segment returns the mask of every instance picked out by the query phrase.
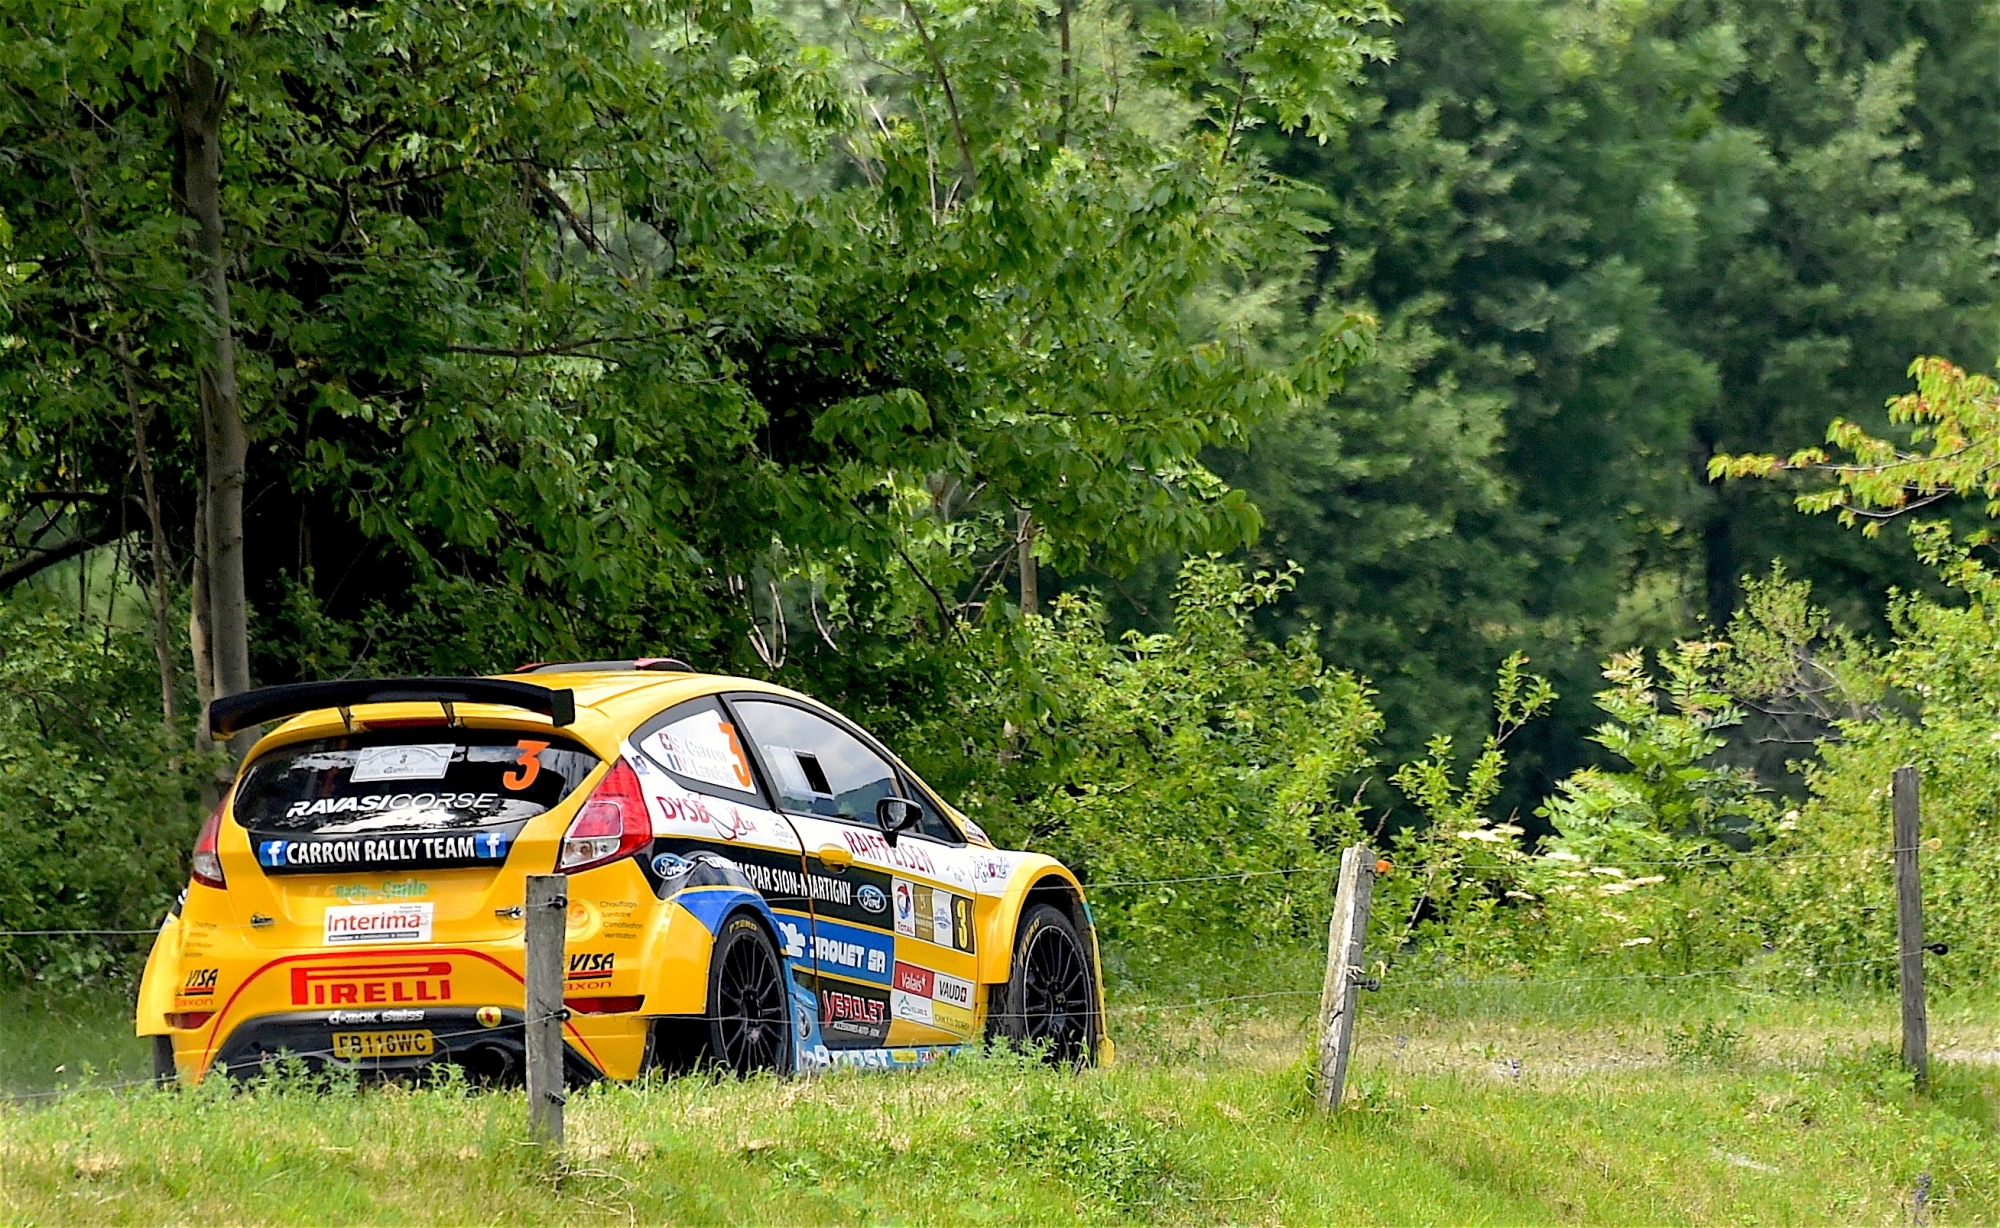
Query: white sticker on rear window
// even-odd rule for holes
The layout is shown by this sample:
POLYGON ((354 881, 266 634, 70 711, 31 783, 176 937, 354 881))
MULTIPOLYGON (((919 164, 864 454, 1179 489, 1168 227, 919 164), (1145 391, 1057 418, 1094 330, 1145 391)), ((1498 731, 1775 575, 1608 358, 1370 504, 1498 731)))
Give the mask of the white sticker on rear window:
POLYGON ((447 774, 456 747, 452 744, 416 744, 366 747, 360 750, 349 782, 362 782, 396 780, 440 780, 447 774))
POLYGON ((700 782, 745 792, 754 791, 753 779, 734 726, 722 718, 719 712, 709 709, 672 722, 645 739, 643 749, 670 771, 700 782))

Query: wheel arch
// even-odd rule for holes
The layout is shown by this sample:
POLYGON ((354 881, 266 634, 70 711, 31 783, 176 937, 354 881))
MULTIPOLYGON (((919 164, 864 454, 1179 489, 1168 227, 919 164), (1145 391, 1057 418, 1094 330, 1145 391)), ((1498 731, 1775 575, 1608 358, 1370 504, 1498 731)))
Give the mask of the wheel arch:
POLYGON ((1096 928, 1081 885, 1072 872, 1051 858, 1039 857, 1023 863, 1011 877, 996 914, 996 924, 989 929, 987 949, 994 954, 990 966, 982 961, 981 980, 989 987, 1005 983, 1011 978, 1015 945, 1021 918, 1032 905, 1046 903, 1063 912, 1086 942, 1091 965, 1093 995, 1098 1035, 1105 1035, 1104 982, 1096 928))

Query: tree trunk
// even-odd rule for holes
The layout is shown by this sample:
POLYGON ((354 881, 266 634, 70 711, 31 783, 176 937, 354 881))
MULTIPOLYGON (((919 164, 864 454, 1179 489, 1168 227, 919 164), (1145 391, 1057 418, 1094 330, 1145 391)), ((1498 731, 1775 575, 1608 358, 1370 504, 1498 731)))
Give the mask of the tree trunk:
MULTIPOLYGON (((154 641, 160 681, 163 722, 171 733, 177 717, 177 672, 170 619, 172 566, 170 547, 145 431, 150 416, 140 395, 135 374, 137 364, 122 330, 111 335, 133 431, 134 461, 140 475, 151 540, 154 641)), ((97 239, 94 210, 79 167, 71 165, 71 179, 80 207, 82 235, 94 274, 109 305, 112 283, 106 272, 97 239)))
MULTIPOLYGON (((215 36, 204 30, 181 72, 169 85, 179 147, 178 186, 182 210, 196 225, 200 273, 210 309, 209 344, 202 358, 199 384, 204 435, 203 520, 198 533, 197 581, 207 600, 198 602, 193 634, 205 637, 213 699, 243 692, 251 687, 243 548, 243 503, 247 442, 235 369, 226 247, 221 204, 221 125, 230 86, 220 72, 215 36)), ((256 738, 253 730, 230 741, 239 758, 256 738)))
POLYGON ((1037 614, 1039 610, 1038 577, 1037 564, 1033 554, 1033 545, 1036 529, 1031 512, 1020 508, 1017 512, 1017 540, 1021 611, 1026 614, 1037 614))
POLYGON ((177 718, 175 655, 170 624, 172 566, 169 541, 157 489, 146 433, 147 420, 131 370, 132 359, 122 333, 115 338, 116 351, 121 362, 133 433, 135 462, 139 471, 151 538, 152 601, 154 618, 154 643, 160 680, 163 722, 171 729, 177 718))

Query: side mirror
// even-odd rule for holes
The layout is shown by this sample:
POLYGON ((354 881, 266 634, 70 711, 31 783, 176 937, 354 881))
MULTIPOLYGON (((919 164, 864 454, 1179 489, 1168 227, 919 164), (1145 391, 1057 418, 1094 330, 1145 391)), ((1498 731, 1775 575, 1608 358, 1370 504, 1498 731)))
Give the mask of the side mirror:
POLYGON ((916 827, 921 820, 922 808, 916 801, 898 797, 883 797, 876 804, 876 819, 879 826, 889 844, 893 847, 903 831, 916 827))

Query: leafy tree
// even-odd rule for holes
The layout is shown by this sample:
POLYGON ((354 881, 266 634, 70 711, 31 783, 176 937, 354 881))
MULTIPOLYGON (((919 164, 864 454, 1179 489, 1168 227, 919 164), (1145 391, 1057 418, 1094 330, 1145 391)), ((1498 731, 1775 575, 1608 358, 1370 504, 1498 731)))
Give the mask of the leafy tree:
POLYGON ((1402 7, 1396 60, 1369 68, 1371 87, 1343 142, 1271 141, 1274 167, 1324 188, 1328 234, 1306 307, 1341 305, 1381 316, 1383 344, 1325 405, 1262 429, 1243 464, 1221 466, 1270 513, 1260 550, 1306 563, 1285 625, 1318 624, 1325 653, 1381 685, 1394 761, 1417 757, 1423 729, 1476 727, 1485 677, 1509 650, 1529 650, 1570 698, 1513 744, 1519 802, 1541 794, 1593 752, 1582 743, 1596 662, 1637 642, 1658 648, 1726 624, 1741 600, 1740 577, 1782 557, 1847 624, 1880 629, 1885 588, 1934 589, 1936 579, 1907 555, 1790 515, 1786 491, 1711 484, 1705 464, 1713 452, 1789 450, 1812 440, 1830 408, 1874 431, 1907 355, 1925 344, 1981 358, 2000 347, 1993 259, 1997 82, 1987 70, 2000 28, 1991 7, 1974 3, 1791 4, 1773 0, 1675 0, 1628 6, 1416 0, 1402 7))
POLYGON ((1242 543, 1256 529, 1255 510, 1199 464, 1200 451, 1333 384, 1366 340, 1359 321, 1336 317, 1288 363, 1273 366, 1238 330, 1189 330, 1180 303, 1223 270, 1296 267, 1306 225, 1240 138, 1252 114, 1323 132, 1355 67, 1381 50, 1364 31, 1381 10, 1320 0, 1257 0, 1135 34, 1109 9, 1072 43, 1033 5, 910 4, 858 13, 848 49, 801 45, 779 21, 730 4, 401 2, 379 7, 98 5, 85 22, 61 3, 21 0, 1 10, 0 112, 21 139, 0 171, 0 212, 10 221, 0 395, 8 420, 7 490, 17 508, 57 488, 123 491, 141 437, 156 479, 155 589, 166 593, 173 557, 194 559, 196 673, 204 696, 248 684, 233 647, 254 633, 258 675, 488 667, 530 657, 677 648, 714 663, 778 668, 786 627, 814 626, 836 680, 895 659, 915 625, 942 637, 1020 555, 1069 567, 1242 543), (1169 88, 1197 88, 1203 104, 1177 112, 1134 105, 1169 88), (231 516, 239 462, 248 516, 231 516))
POLYGON ((1049 851, 1100 885, 1092 908, 1100 924, 1136 965, 1169 963, 1193 944, 1228 950, 1244 941, 1298 941, 1323 928, 1338 848, 1360 835, 1362 814, 1347 792, 1368 762, 1380 720, 1361 681, 1321 663, 1308 635, 1274 646, 1256 636, 1252 615, 1281 595, 1292 579, 1196 557, 1181 570, 1168 631, 1107 637, 1103 604, 1073 591, 1059 596, 1049 617, 992 622, 972 634, 969 658, 947 701, 900 739, 915 763, 1003 842, 1049 851))

